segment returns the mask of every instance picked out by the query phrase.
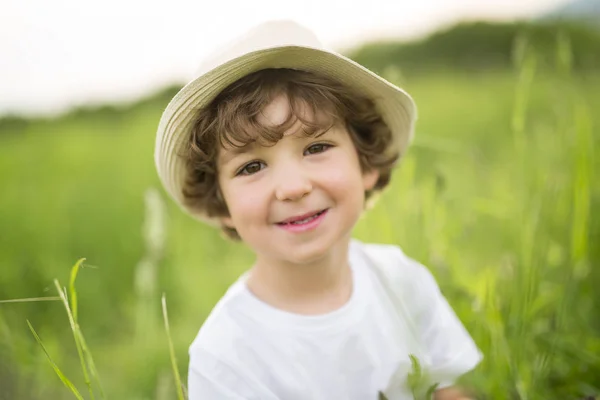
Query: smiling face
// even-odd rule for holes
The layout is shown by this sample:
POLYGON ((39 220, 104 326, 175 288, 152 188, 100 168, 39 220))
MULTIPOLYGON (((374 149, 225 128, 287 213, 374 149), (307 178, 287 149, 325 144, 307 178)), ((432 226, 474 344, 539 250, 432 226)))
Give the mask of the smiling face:
MULTIPOLYGON (((255 142, 241 148, 230 146, 221 148, 218 158, 218 182, 230 215, 221 219, 224 224, 236 229, 241 239, 252 248, 259 259, 292 264, 301 264, 315 262, 340 246, 346 245, 354 226, 364 209, 365 191, 373 188, 379 176, 376 170, 362 173, 356 149, 345 127, 338 123, 318 135, 306 135, 303 131, 303 126, 299 118, 285 132, 283 137, 273 145, 263 146, 255 142)), ((258 124, 276 127, 289 120, 291 111, 287 97, 280 94, 267 106, 257 118, 258 124)))

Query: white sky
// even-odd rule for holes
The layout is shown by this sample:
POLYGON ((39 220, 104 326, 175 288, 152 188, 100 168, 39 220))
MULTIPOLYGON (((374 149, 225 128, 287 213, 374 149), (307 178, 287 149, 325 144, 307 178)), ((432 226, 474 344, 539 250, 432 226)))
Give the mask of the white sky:
POLYGON ((280 18, 291 18, 314 30, 325 44, 336 49, 351 47, 372 38, 383 37, 414 38, 459 20, 480 18, 506 20, 534 15, 569 0, 287 0, 132 0, 0 0, 0 113, 41 114, 61 112, 74 105, 128 101, 153 92, 169 84, 186 82, 192 78, 203 57, 247 29, 265 20, 280 18))

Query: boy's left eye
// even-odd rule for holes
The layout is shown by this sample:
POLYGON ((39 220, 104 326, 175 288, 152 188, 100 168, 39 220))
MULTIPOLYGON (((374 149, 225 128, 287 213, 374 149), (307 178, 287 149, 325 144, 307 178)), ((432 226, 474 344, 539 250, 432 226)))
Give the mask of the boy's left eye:
POLYGON ((313 144, 306 149, 305 151, 305 155, 308 155, 321 153, 325 151, 332 146, 328 144, 322 143, 315 143, 317 144, 313 144))

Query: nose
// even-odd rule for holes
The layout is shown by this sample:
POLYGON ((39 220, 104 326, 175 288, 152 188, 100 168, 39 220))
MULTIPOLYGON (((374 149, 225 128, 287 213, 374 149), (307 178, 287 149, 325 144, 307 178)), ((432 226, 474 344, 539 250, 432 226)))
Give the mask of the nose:
POLYGON ((283 201, 296 201, 308 195, 313 189, 312 184, 309 178, 299 165, 295 164, 289 165, 288 163, 288 167, 281 170, 276 177, 275 195, 278 200, 283 201))

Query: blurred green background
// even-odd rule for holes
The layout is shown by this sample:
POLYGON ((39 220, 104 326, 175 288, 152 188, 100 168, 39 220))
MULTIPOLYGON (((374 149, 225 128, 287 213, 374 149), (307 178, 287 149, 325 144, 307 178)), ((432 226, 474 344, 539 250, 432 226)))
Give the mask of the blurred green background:
MULTIPOLYGON (((592 25, 550 22, 502 24, 464 23, 414 43, 373 43, 348 51, 349 56, 410 91, 420 107, 415 143, 394 176, 391 186, 360 222, 355 236, 366 241, 395 243, 433 271, 443 291, 486 356, 483 363, 462 382, 482 399, 576 399, 600 393, 600 236, 600 194, 597 153, 600 148, 600 32, 592 25)), ((77 280, 80 324, 95 360, 108 399, 176 399, 161 308, 161 294, 166 294, 174 346, 183 380, 187 373, 187 349, 211 308, 253 258, 243 245, 225 241, 218 232, 187 217, 167 198, 158 181, 153 164, 154 136, 162 110, 178 88, 174 87, 128 106, 79 109, 52 119, 28 119, 6 116, 0 122, 0 300, 57 296, 54 279, 67 286, 71 267, 81 257, 87 258, 77 280)), ((59 301, 0 304, 0 399, 61 399, 74 398, 58 379, 27 326, 26 319, 34 326, 55 362, 85 395, 86 390, 67 316, 59 301)))

